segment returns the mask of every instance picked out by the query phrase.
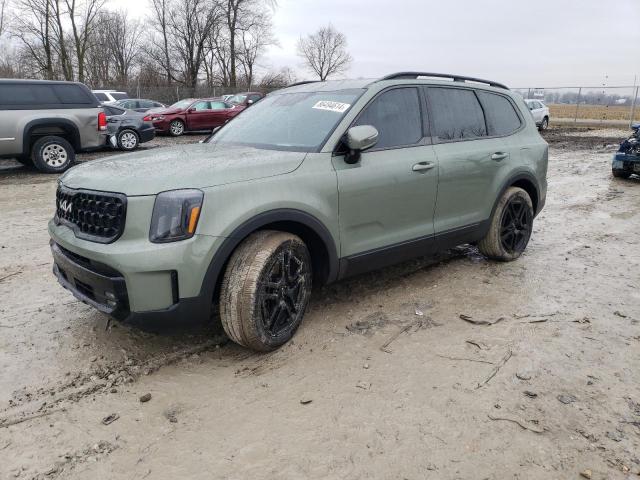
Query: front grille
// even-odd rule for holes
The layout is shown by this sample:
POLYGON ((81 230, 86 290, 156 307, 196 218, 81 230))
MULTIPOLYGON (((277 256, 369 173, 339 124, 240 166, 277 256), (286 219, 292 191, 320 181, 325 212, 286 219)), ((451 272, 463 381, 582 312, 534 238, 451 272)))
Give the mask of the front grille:
POLYGON ((56 221, 72 228, 76 237, 101 243, 109 243, 114 241, 123 233, 126 215, 126 195, 115 193, 70 189, 59 185, 56 195, 56 221))

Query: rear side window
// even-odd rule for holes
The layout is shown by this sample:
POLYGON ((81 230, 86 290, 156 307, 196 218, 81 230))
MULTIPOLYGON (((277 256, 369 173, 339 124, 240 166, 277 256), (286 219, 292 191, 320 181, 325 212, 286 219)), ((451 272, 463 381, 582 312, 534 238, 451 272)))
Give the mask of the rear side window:
POLYGON ((504 96, 488 92, 478 91, 477 93, 484 109, 489 136, 502 136, 511 134, 520 128, 521 122, 511 102, 504 96))
POLYGON ((94 94, 99 101, 102 102, 109 101, 109 99, 105 93, 99 92, 94 92, 94 94))
POLYGON ((216 101, 211 101, 210 104, 212 110, 223 110, 228 108, 226 104, 224 102, 216 101))
POLYGON ((112 92, 111 95, 115 100, 129 99, 127 98, 129 98, 128 94, 121 92, 112 92))
POLYGON ((418 90, 412 86, 408 88, 397 88, 384 92, 374 99, 365 109, 354 125, 372 125, 378 130, 379 136, 375 149, 381 149, 414 145, 422 139, 422 125, 418 90))
POLYGON ((488 136, 482 109, 475 94, 472 90, 451 88, 432 88, 427 88, 430 113, 432 121, 432 134, 435 141, 468 140, 488 136))
POLYGON ((8 83, 0 83, 0 107, 3 106, 14 109, 19 108, 31 109, 36 107, 41 108, 69 108, 79 105, 84 105, 91 106, 95 104, 95 99, 80 86, 72 84, 64 85, 66 84, 8 83))
POLYGON ((62 84, 58 85, 53 85, 52 87, 55 93, 63 104, 93 104, 94 102, 85 90, 83 90, 80 86, 71 84, 65 85, 62 84))

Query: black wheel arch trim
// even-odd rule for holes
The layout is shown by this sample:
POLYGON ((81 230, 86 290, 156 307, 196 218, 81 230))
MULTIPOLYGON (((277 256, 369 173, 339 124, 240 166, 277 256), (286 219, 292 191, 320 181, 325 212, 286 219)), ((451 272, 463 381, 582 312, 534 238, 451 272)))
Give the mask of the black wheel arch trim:
MULTIPOLYGON (((31 130, 40 127, 60 127, 65 129, 70 128, 71 136, 69 143, 70 143, 76 152, 81 148, 81 142, 79 130, 76 124, 70 120, 63 118, 43 118, 32 120, 26 124, 23 130, 23 153, 27 154, 30 150, 31 140, 31 130)), ((55 134, 49 134, 52 136, 60 136, 55 134)))
POLYGON ((500 192, 495 201, 489 219, 492 218, 499 201, 508 188, 520 181, 525 180, 531 184, 535 192, 536 198, 531 199, 534 204, 534 217, 538 214, 544 205, 544 199, 540 197, 540 185, 536 178, 532 173, 526 172, 518 172, 507 178, 503 183, 500 189, 500 192))
POLYGON ((280 222, 291 222, 300 224, 312 230, 322 241, 326 250, 328 258, 328 270, 326 283, 331 283, 338 278, 339 263, 337 250, 334 240, 326 226, 314 216, 303 211, 294 209, 283 208, 268 211, 258 214, 240 225, 225 239, 220 247, 215 253, 205 274, 199 297, 208 300, 210 305, 217 286, 228 260, 240 243, 252 233, 267 225, 280 222))

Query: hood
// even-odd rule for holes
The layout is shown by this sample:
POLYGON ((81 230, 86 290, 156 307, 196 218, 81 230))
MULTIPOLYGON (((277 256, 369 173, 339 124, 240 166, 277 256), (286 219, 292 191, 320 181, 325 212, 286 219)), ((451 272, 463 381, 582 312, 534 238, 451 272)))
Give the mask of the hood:
POLYGON ((184 188, 203 188, 285 174, 295 170, 304 160, 306 153, 256 149, 248 147, 226 147, 213 144, 192 144, 168 148, 156 149, 109 157, 102 160, 90 161, 70 169, 61 177, 61 181, 66 187, 123 193, 129 196, 142 195, 152 195, 163 191, 184 188))

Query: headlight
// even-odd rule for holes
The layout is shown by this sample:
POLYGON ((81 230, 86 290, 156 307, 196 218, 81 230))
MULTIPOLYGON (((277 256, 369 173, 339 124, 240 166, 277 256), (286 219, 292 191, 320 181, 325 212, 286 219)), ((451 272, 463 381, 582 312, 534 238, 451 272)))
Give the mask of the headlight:
POLYGON ((150 241, 156 243, 164 243, 182 240, 190 238, 194 235, 202 205, 204 192, 194 189, 186 189, 163 192, 157 195, 154 205, 149 236, 150 241))

